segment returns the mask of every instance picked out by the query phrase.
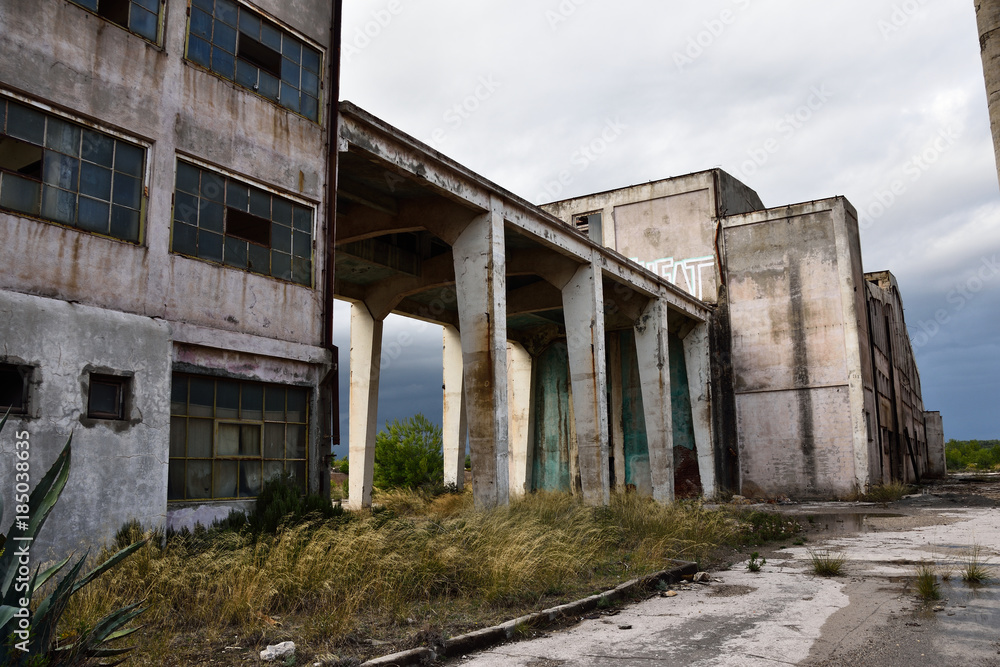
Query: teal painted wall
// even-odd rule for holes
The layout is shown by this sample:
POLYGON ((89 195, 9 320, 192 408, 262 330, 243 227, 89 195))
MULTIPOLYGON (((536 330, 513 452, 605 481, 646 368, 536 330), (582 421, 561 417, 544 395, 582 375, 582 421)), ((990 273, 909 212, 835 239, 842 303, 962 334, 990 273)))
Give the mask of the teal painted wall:
POLYGON ((692 412, 688 379, 686 368, 686 362, 682 342, 676 334, 669 333, 669 352, 670 368, 673 435, 673 441, 674 447, 684 447, 690 450, 695 450, 692 412))
POLYGON ((645 426, 643 405, 634 333, 629 330, 620 333, 621 339, 622 415, 625 484, 634 486, 641 491, 651 491, 651 482, 649 468, 648 444, 645 426))
POLYGON ((534 448, 532 467, 532 490, 561 491, 569 492, 571 487, 569 441, 571 432, 570 411, 569 367, 567 345, 563 342, 555 342, 534 360, 533 380, 535 387, 534 448))

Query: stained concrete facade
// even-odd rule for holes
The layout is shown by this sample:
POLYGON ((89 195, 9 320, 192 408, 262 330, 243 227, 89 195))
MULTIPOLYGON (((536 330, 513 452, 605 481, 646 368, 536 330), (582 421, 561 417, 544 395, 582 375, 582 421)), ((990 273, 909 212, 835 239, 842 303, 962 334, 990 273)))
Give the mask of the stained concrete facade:
POLYGON ((980 43, 992 135, 995 151, 995 160, 998 171, 998 178, 1000 178, 1000 0, 974 0, 980 43))
POLYGON ((43 532, 43 544, 64 549, 102 543, 130 518, 155 528, 206 523, 240 505, 266 474, 285 467, 317 490, 323 477, 320 442, 328 446, 329 430, 320 427, 331 400, 321 384, 336 361, 323 337, 326 228, 328 119, 322 104, 313 113, 305 90, 332 90, 329 72, 332 8, 329 2, 261 0, 254 5, 164 0, 154 16, 137 3, 125 4, 129 19, 106 11, 95 2, 0 0, 0 109, 0 209, 0 360, 8 380, 21 374, 26 397, 0 438, 0 487, 12 487, 14 432, 30 432, 32 480, 37 482, 73 432, 74 448, 69 484, 43 532), (299 47, 302 113, 250 86, 244 59, 239 76, 219 74, 233 59, 238 22, 247 36, 256 20, 259 39, 299 47), (91 383, 108 379, 119 389, 120 415, 95 418, 91 383), (281 226, 298 243, 294 276, 281 269, 278 224, 294 210, 298 226, 281 226), (206 419, 195 415, 195 397, 178 400, 178 384, 217 390, 206 419), (193 33, 204 35, 208 16, 208 39, 217 41, 216 71, 196 61, 193 33), (264 415, 254 403, 265 390, 289 403, 264 415), (254 196, 257 208, 240 210, 239 190, 254 196), (237 390, 243 405, 230 409, 223 395, 237 390), (200 189, 182 185, 183 175, 200 174, 200 189), (104 145, 116 145, 105 168, 99 155, 104 145), (276 455, 279 428, 286 450, 276 455), (126 165, 127 155, 138 155, 138 164, 126 165), (181 195, 198 203, 185 208, 181 195))
POLYGON ((927 444, 918 375, 903 321, 898 287, 890 273, 863 273, 856 211, 843 197, 767 209, 753 191, 719 169, 548 204, 544 207, 568 225, 591 232, 599 223, 601 240, 690 293, 699 294, 714 306, 705 332, 710 394, 701 406, 710 416, 694 422, 711 424, 711 448, 694 448, 699 471, 710 461, 699 456, 710 449, 719 491, 740 492, 748 496, 839 497, 872 485, 895 480, 913 481, 943 466, 943 443, 932 456, 927 444), (893 344, 882 343, 888 325, 893 344), (871 316, 879 319, 877 330, 868 322, 871 316))

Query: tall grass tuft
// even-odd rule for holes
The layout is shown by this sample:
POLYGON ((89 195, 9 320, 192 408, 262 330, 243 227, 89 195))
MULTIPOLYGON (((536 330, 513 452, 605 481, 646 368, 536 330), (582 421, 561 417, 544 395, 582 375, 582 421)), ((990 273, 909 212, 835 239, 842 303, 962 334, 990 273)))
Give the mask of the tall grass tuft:
POLYGON ((936 570, 933 565, 924 563, 919 565, 916 570, 916 588, 919 596, 926 601, 941 599, 940 587, 937 578, 936 570))
POLYGON ((826 552, 810 551, 810 557, 814 574, 827 577, 838 576, 842 573, 843 567, 846 561, 846 556, 843 554, 833 554, 826 552))
POLYGON ((960 569, 962 578, 966 583, 975 584, 981 584, 986 583, 991 579, 990 572, 988 565, 988 558, 984 558, 984 551, 982 546, 975 543, 967 553, 965 562, 960 569))

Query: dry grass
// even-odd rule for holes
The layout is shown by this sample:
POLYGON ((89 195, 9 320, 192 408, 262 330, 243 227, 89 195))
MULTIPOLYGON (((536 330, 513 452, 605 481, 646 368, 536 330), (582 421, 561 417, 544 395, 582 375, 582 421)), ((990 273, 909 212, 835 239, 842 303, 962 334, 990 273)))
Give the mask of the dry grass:
POLYGON ((839 576, 842 572, 846 559, 845 554, 832 554, 828 552, 822 552, 810 551, 810 556, 814 574, 826 577, 839 576))
POLYGON ((965 562, 961 565, 960 570, 963 581, 974 585, 987 583, 991 579, 990 572, 988 565, 988 558, 984 558, 984 550, 982 546, 978 544, 974 544, 967 554, 965 562))
POLYGON ((933 565, 924 563, 917 566, 916 575, 916 589, 919 596, 926 601, 937 600, 941 598, 940 587, 937 578, 935 567, 933 565))
POLYGON ((590 593, 638 575, 662 569, 669 559, 705 560, 720 544, 739 545, 756 538, 761 520, 733 509, 709 510, 695 501, 663 506, 633 494, 614 496, 609 507, 593 508, 566 494, 534 494, 492 511, 475 511, 469 493, 432 498, 415 492, 379 493, 375 510, 350 514, 348 519, 288 526, 275 535, 222 532, 171 538, 162 548, 157 539, 75 596, 61 631, 71 635, 111 609, 145 598, 149 609, 141 621, 148 627, 140 633, 140 649, 128 664, 179 664, 171 649, 181 637, 198 637, 201 642, 233 643, 234 636, 251 645, 276 638, 293 639, 314 649, 366 653, 356 644, 360 637, 387 636, 411 643, 417 630, 434 633, 466 629, 493 615, 535 607, 552 598, 590 593))
POLYGON ((915 492, 916 487, 900 482, 892 482, 888 484, 882 484, 869 487, 867 491, 863 492, 858 490, 843 499, 843 500, 858 502, 867 502, 886 503, 899 501, 904 497, 915 492))

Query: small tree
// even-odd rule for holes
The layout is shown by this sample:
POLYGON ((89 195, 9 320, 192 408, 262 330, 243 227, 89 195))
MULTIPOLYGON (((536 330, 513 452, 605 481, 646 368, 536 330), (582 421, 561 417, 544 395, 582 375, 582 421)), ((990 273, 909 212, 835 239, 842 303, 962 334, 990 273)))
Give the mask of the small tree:
POLYGON ((374 472, 374 485, 380 488, 412 488, 442 486, 443 482, 442 430, 419 413, 410 418, 386 423, 386 428, 378 433, 376 440, 374 472))

